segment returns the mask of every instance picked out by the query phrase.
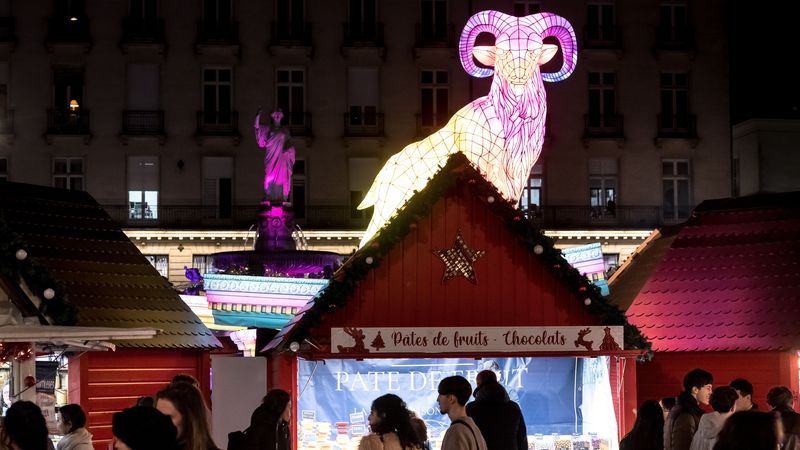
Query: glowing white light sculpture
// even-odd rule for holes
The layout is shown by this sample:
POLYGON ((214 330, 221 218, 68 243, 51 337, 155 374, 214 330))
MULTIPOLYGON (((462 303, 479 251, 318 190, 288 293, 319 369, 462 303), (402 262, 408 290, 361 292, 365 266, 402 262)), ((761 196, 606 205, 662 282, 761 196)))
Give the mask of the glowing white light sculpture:
POLYGON ((421 190, 452 154, 462 152, 482 175, 495 186, 506 199, 517 202, 542 148, 546 110, 545 92, 542 81, 555 82, 567 78, 575 68, 577 60, 576 39, 572 26, 565 18, 549 13, 541 13, 519 18, 495 11, 481 11, 469 19, 460 37, 459 50, 462 65, 469 74, 476 77, 487 77, 495 73, 489 94, 475 100, 458 111, 443 128, 423 140, 409 145, 391 157, 380 171, 358 209, 374 206, 373 216, 361 241, 361 246, 367 243, 377 232, 416 191, 421 190), (542 43, 543 39, 552 36, 560 41, 564 63, 558 72, 540 74, 539 66, 549 61, 557 52, 558 46, 542 43), (494 46, 474 46, 475 38, 484 31, 496 37, 494 46), (493 68, 481 68, 474 63, 473 57, 485 65, 493 68))

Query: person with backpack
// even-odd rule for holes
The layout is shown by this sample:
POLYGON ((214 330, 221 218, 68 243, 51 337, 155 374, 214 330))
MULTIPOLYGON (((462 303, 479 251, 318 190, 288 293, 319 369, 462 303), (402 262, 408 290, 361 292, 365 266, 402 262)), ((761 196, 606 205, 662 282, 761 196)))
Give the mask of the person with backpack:
MULTIPOLYGON (((290 395, 287 391, 280 389, 272 389, 267 393, 262 402, 253 412, 250 425, 244 433, 242 450, 291 450, 291 439, 289 429, 292 407, 290 395)), ((229 438, 229 450, 239 450, 231 447, 229 438)))
POLYGON ((445 414, 450 418, 451 424, 445 433, 442 443, 441 450, 487 450, 486 443, 479 428, 471 418, 467 416, 465 405, 472 394, 472 388, 469 382, 462 376, 450 376, 441 380, 438 386, 438 395, 437 400, 439 405, 440 413, 445 414))

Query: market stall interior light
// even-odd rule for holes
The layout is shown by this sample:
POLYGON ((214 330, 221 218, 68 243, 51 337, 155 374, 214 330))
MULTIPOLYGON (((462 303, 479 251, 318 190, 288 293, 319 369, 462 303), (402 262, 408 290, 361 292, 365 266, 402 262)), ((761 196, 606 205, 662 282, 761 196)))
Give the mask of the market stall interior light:
POLYGON ((300 344, 296 341, 294 341, 289 344, 289 348, 292 352, 296 352, 299 351, 300 347, 300 344))

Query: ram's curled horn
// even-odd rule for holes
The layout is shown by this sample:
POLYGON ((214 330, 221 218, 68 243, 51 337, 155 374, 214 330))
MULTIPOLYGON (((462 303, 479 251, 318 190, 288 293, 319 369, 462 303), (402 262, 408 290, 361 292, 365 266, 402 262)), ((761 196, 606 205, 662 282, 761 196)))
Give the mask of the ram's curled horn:
POLYGON ((460 59, 463 67, 468 74, 475 77, 482 78, 488 77, 492 75, 494 71, 490 68, 483 68, 479 67, 474 63, 473 56, 473 49, 475 41, 478 35, 483 32, 490 33, 497 37, 513 18, 505 14, 495 11, 482 11, 475 14, 468 20, 460 37, 459 46, 460 59))
POLYGON ((563 64, 559 71, 552 73, 541 73, 543 81, 552 82, 560 81, 567 78, 574 70, 577 63, 577 42, 575 33, 570 23, 562 17, 551 13, 540 13, 527 16, 521 19, 522 23, 527 23, 543 40, 547 37, 554 37, 559 40, 563 58, 563 64))

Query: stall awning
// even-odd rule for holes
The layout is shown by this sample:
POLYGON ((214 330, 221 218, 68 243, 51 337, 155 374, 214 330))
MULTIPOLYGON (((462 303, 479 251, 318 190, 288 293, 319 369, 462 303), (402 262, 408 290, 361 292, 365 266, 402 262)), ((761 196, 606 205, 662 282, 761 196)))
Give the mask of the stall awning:
POLYGON ((0 342, 31 342, 42 345, 64 346, 76 349, 89 350, 115 350, 115 345, 109 341, 120 340, 140 340, 153 339, 160 331, 153 328, 121 328, 99 327, 61 326, 17 325, 8 325, 0 327, 0 342))

